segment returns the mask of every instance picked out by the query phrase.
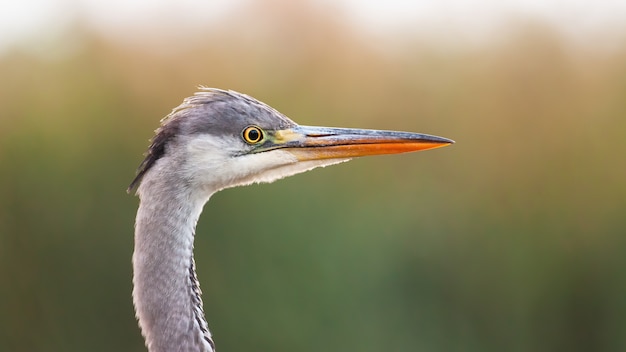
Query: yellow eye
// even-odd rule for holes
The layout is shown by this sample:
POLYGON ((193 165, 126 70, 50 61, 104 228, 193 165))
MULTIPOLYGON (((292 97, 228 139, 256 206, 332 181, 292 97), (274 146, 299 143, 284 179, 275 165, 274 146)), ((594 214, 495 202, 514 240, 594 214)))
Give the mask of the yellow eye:
POLYGON ((259 127, 255 126, 250 126, 246 128, 245 128, 242 133, 243 138, 247 143, 251 144, 255 144, 260 142, 263 138, 263 132, 259 127))

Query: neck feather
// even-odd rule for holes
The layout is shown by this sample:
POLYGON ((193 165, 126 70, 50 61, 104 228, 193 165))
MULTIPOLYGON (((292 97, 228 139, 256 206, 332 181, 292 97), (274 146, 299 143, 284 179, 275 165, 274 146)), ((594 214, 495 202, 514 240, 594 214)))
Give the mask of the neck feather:
POLYGON ((156 177, 145 177, 139 189, 140 203, 135 226, 135 248, 133 256, 133 298, 137 317, 149 351, 154 352, 185 351, 214 352, 214 345, 204 315, 199 284, 196 276, 193 249, 195 227, 203 206, 211 195, 197 196, 183 188, 173 188, 167 179, 156 177))

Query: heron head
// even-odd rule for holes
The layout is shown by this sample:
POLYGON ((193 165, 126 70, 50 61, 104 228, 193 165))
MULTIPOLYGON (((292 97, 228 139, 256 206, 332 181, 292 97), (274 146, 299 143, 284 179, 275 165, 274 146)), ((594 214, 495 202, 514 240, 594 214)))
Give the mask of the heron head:
POLYGON ((141 182, 143 177, 161 163, 168 161, 176 165, 177 181, 195 188, 206 188, 212 192, 225 188, 260 182, 269 182, 319 167, 338 163, 360 156, 399 153, 431 149, 455 143, 448 139, 424 134, 388 131, 306 126, 299 125, 271 107, 246 95, 234 92, 207 88, 188 98, 163 120, 139 169, 136 177, 129 187, 129 192, 141 182))

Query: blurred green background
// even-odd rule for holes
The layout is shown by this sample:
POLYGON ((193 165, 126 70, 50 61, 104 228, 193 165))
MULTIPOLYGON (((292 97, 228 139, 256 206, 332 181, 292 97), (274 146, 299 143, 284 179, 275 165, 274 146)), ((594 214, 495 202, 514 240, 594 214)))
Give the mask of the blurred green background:
POLYGON ((196 261, 209 323, 220 351, 626 351, 626 30, 615 30, 610 47, 592 40, 572 42, 549 23, 531 19, 514 22, 486 41, 407 34, 400 38, 377 38, 344 22, 341 15, 306 2, 260 1, 235 11, 213 26, 182 35, 168 31, 141 34, 132 39, 105 34, 77 18, 61 32, 28 39, 0 52, 0 351, 144 351, 131 300, 133 224, 138 199, 125 193, 159 120, 201 84, 244 92, 264 101, 302 124, 407 130, 444 136, 458 141, 454 146, 418 154, 367 158, 264 185, 229 190, 216 194, 205 208, 196 234, 196 261))

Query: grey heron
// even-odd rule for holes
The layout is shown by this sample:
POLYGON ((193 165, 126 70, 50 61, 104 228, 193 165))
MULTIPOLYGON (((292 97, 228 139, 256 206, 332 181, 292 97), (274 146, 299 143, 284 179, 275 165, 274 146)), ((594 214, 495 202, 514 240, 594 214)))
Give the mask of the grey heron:
POLYGON ((196 274, 193 254, 195 227, 203 207, 214 192, 231 187, 272 181, 320 167, 340 163, 359 156, 400 153, 430 149, 453 144, 453 140, 429 135, 405 132, 305 126, 299 125, 269 106, 249 96, 231 91, 203 87, 199 92, 188 98, 163 119, 127 192, 137 191, 140 201, 135 223, 135 246, 133 256, 133 300, 137 319, 149 352, 196 351, 215 351, 215 346, 204 315, 199 284, 196 274))

